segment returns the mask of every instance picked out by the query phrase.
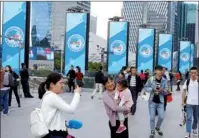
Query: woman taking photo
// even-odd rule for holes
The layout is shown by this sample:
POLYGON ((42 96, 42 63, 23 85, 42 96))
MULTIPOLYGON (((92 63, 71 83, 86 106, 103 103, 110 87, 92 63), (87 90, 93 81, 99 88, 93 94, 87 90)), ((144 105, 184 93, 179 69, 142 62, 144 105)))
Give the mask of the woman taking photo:
POLYGON ((7 65, 5 68, 5 71, 10 73, 12 76, 14 80, 14 84, 11 88, 10 86, 9 97, 9 106, 11 106, 12 98, 12 92, 13 90, 18 104, 18 107, 21 107, 20 103, 20 99, 18 94, 18 90, 19 80, 18 82, 19 76, 12 70, 11 66, 7 65))
POLYGON ((38 90, 40 100, 41 99, 42 99, 41 110, 42 112, 47 125, 47 127, 49 130, 49 134, 42 138, 67 138, 65 137, 69 134, 68 133, 65 122, 66 120, 65 112, 66 113, 73 113, 78 105, 80 100, 80 96, 81 88, 77 87, 74 92, 75 93, 72 101, 71 104, 68 104, 58 95, 63 92, 64 84, 63 79, 61 75, 57 73, 52 73, 50 74, 49 74, 45 82, 41 83, 38 90))
POLYGON ((114 81, 108 81, 105 86, 106 87, 106 91, 104 92, 103 101, 105 108, 107 114, 109 118, 109 124, 111 136, 111 138, 129 138, 128 129, 128 118, 127 116, 130 111, 130 108, 126 107, 127 106, 122 106, 122 107, 115 103, 115 98, 114 100, 115 94, 115 89, 114 91, 115 86, 114 81), (117 130, 120 125, 120 123, 119 119, 117 115, 117 113, 124 113, 125 118, 124 123, 125 127, 126 125, 126 130, 121 133, 116 133, 117 130))

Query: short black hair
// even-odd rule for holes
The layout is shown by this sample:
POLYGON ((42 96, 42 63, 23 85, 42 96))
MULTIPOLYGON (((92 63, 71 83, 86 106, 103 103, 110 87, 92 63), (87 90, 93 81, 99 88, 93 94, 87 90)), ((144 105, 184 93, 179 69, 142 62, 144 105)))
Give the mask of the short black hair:
POLYGON ((198 70, 197 67, 193 67, 189 70, 198 70))
POLYGON ((101 65, 99 69, 102 70, 103 70, 103 67, 101 65))
POLYGON ((163 70, 163 67, 159 65, 158 64, 155 68, 155 70, 163 70))

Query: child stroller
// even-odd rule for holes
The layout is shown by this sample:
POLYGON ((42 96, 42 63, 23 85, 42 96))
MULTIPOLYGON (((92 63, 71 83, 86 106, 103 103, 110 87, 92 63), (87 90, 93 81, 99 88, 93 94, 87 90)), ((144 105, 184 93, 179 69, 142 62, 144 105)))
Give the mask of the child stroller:
POLYGON ((182 128, 186 123, 186 106, 185 104, 182 108, 181 119, 181 123, 179 124, 182 128))

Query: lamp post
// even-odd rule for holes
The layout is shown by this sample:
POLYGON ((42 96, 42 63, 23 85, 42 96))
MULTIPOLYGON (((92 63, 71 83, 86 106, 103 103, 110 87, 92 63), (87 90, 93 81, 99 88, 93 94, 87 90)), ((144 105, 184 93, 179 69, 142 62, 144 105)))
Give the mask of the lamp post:
MULTIPOLYGON (((63 73, 63 54, 64 50, 63 52, 64 46, 63 40, 62 42, 61 40, 61 48, 62 46, 61 51, 61 73, 63 73)), ((62 39, 64 37, 64 33, 62 33, 61 36, 62 39)))

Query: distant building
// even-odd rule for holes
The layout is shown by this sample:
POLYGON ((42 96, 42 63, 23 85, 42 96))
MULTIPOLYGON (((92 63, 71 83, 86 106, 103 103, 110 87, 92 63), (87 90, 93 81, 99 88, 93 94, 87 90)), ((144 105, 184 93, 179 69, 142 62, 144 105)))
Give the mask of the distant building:
MULTIPOLYGON (((107 50, 107 41, 103 38, 91 32, 89 34, 89 62, 101 62, 102 58, 101 60, 101 53, 100 55, 101 49, 102 48, 104 48, 106 52, 107 50)), ((105 63, 106 61, 106 56, 105 54, 104 61, 105 63)))

